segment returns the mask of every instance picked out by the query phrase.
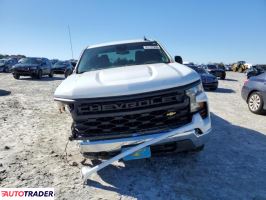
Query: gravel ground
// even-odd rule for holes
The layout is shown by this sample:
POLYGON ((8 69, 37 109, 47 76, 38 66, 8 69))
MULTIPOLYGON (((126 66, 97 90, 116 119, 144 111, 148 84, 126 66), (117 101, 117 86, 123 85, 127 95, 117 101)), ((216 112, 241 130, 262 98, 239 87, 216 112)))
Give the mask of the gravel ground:
POLYGON ((83 186, 80 176, 80 168, 84 165, 91 165, 92 161, 83 162, 75 142, 69 143, 67 150, 68 157, 65 156, 65 148, 70 132, 71 117, 67 114, 59 114, 56 105, 53 101, 53 92, 63 79, 60 75, 52 79, 44 78, 40 81, 27 78, 16 80, 9 74, 0 74, 0 89, 10 91, 10 95, 0 97, 0 187, 54 187, 56 192, 56 199, 180 199, 235 199, 241 199, 266 200, 266 116, 254 115, 249 111, 245 102, 241 99, 240 92, 245 78, 244 74, 229 72, 227 80, 219 81, 219 90, 212 92, 208 92, 212 116, 213 131, 207 144, 202 152, 195 154, 188 154, 182 153, 123 163, 116 163, 94 175, 87 185, 83 186))

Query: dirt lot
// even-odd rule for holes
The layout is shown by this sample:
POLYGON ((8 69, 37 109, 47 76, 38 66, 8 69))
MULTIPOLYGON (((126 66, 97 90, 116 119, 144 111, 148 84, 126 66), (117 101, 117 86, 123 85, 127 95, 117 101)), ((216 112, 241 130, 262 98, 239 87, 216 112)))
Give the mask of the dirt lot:
MULTIPOLYGON (((56 105, 53 101, 53 92, 63 79, 59 75, 53 79, 45 78, 39 81, 28 78, 16 80, 9 74, 0 74, 0 89, 11 91, 10 95, 0 97, 0 187, 54 187, 56 192, 56 199, 181 199, 246 199, 261 200, 266 198, 266 116, 261 116, 250 113, 245 102, 241 99, 240 90, 245 78, 244 74, 230 72, 227 80, 219 81, 219 89, 214 92, 208 92, 212 114, 213 132, 203 152, 196 154, 174 154, 170 156, 155 157, 148 160, 141 160, 125 163, 118 163, 103 170, 99 174, 92 177, 87 186, 83 187, 80 172, 82 158, 75 143, 71 142, 67 147, 68 157, 67 161, 65 155, 65 148, 68 138, 71 119, 67 114, 58 114, 56 105)), ((88 159, 85 164, 91 164, 88 159)))

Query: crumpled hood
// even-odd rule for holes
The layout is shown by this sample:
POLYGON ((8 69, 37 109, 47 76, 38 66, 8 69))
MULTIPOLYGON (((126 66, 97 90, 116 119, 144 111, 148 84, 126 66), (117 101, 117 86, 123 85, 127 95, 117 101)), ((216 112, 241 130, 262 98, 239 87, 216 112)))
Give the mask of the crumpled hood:
POLYGON ((194 82, 200 79, 199 75, 193 70, 183 65, 175 63, 163 64, 165 63, 154 64, 138 65, 114 68, 95 71, 87 72, 80 74, 73 74, 66 79, 59 85, 54 94, 55 98, 73 99, 102 97, 127 95, 140 93, 164 89, 181 86, 194 82))

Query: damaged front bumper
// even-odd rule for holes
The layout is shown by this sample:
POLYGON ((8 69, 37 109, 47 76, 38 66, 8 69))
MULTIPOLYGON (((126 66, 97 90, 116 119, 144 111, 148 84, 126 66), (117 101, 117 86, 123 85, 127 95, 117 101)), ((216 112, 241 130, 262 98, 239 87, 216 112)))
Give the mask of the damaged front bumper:
MULTIPOLYGON (((174 136, 178 136, 183 137, 181 136, 186 136, 186 134, 191 135, 190 131, 193 130, 197 129, 198 126, 204 127, 204 121, 199 114, 195 114, 191 123, 179 128, 165 133, 146 141, 136 145, 123 152, 104 162, 91 168, 89 167, 83 167, 81 171, 82 176, 85 182, 89 177, 90 175, 119 160, 143 148, 147 146, 151 146, 159 142, 161 142, 165 140, 174 136)), ((211 130, 211 127, 206 127, 204 128, 209 128, 199 136, 197 136, 202 138, 200 140, 196 140, 195 142, 199 142, 201 140, 206 139, 206 137, 211 130)), ((197 137, 196 133, 195 135, 194 133, 195 137, 197 137)))
MULTIPOLYGON (((85 155, 88 151, 90 154, 97 153, 111 152, 120 151, 122 146, 133 145, 137 145, 144 142, 148 141, 166 134, 169 132, 176 132, 177 133, 156 143, 156 145, 160 144, 164 144, 181 141, 188 140, 192 143, 195 148, 203 145, 206 141, 208 136, 211 131, 211 126, 210 117, 203 119, 198 112, 193 117, 191 125, 191 128, 181 133, 177 132, 182 128, 183 127, 164 132, 154 134, 139 136, 125 138, 93 141, 84 140, 79 142, 80 149, 81 153, 85 155)), ((191 148, 191 145, 186 148, 191 148)))

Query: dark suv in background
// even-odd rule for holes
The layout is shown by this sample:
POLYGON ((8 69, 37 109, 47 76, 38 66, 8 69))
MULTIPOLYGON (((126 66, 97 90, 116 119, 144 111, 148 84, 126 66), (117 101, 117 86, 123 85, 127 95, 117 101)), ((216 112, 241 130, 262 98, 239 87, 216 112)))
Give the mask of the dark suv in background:
POLYGON ((13 66, 12 71, 13 76, 15 79, 19 79, 21 75, 22 76, 30 76, 33 78, 41 79, 43 75, 48 75, 49 77, 53 77, 52 65, 51 65, 50 61, 46 58, 30 57, 26 57, 28 58, 22 58, 17 64, 13 66))
POLYGON ((225 79, 226 75, 225 68, 218 68, 218 66, 213 64, 209 64, 204 67, 209 73, 214 75, 214 76, 218 77, 223 80, 225 79))
POLYGON ((54 74, 64 74, 65 77, 68 77, 71 73, 72 75, 73 70, 73 66, 72 66, 71 62, 67 61, 59 61, 57 62, 53 65, 52 70, 54 74))

